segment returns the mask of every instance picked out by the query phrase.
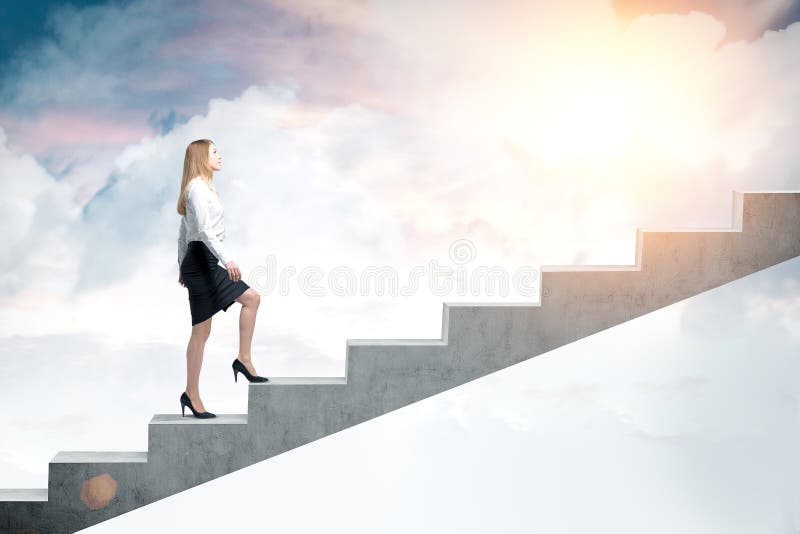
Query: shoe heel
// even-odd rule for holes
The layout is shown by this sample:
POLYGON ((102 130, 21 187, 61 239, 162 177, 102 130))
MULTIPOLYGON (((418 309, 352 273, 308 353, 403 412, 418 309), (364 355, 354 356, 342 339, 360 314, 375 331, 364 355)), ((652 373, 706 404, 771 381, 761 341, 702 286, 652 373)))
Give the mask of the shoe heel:
POLYGON ((188 406, 190 410, 195 417, 202 418, 212 418, 217 416, 209 411, 203 412, 197 412, 194 408, 188 396, 184 393, 180 399, 182 414, 185 418, 185 407, 188 406))
POLYGON ((234 368, 233 370, 235 379, 235 382, 238 383, 238 370, 234 368))

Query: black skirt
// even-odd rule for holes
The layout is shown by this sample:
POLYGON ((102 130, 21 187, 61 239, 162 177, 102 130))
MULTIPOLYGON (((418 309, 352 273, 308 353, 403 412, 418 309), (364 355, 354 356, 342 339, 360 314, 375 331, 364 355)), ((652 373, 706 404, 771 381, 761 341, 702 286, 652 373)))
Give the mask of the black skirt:
POLYGON ((226 311, 234 303, 236 298, 245 292, 250 286, 241 280, 235 282, 231 280, 226 269, 219 265, 219 261, 203 241, 189 241, 185 255, 180 266, 181 277, 187 289, 193 326, 208 319, 220 310, 226 311))

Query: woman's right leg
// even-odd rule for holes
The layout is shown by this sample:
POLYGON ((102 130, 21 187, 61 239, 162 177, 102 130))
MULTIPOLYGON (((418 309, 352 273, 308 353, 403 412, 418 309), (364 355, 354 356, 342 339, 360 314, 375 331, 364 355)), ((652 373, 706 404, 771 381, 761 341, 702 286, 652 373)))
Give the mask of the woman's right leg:
POLYGON ((251 347, 257 313, 260 303, 260 295, 251 288, 248 289, 234 300, 242 304, 239 321, 239 351, 237 359, 243 363, 250 373, 256 375, 257 373, 251 359, 251 347))
POLYGON ((187 350, 187 381, 186 392, 194 407, 197 412, 202 412, 206 411, 200 398, 199 387, 199 377, 202 364, 205 344, 210 334, 211 326, 211 317, 207 320, 192 326, 192 331, 187 350))

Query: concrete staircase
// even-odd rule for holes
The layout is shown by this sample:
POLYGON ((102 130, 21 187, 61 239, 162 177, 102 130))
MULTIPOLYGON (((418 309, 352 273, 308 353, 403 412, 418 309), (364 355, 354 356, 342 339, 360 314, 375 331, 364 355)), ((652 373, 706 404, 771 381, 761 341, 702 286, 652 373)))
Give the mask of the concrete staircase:
POLYGON ((642 315, 793 258, 800 256, 800 192, 733 192, 733 228, 707 229, 637 230, 635 266, 543 266, 539 304, 444 304, 441 340, 347 340, 345 377, 273 378, 266 384, 249 384, 248 414, 230 414, 207 420, 175 414, 155 414, 149 425, 148 451, 125 452, 60 452, 49 462, 49 488, 0 490, 0 532, 59 533, 79 530, 499 370, 642 315))

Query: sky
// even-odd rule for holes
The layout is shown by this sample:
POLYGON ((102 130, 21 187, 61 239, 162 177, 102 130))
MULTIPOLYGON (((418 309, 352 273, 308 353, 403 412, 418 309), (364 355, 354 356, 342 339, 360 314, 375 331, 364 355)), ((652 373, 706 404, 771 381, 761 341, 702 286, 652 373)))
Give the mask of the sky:
MULTIPOLYGON (((800 2, 783 0, 650 2, 591 0, 563 2, 392 2, 296 0, 188 3, 134 0, 122 2, 37 2, 0 5, 0 230, 7 240, 0 268, 0 403, 0 487, 45 487, 48 461, 60 450, 146 450, 148 422, 154 413, 176 413, 185 383, 185 350, 191 329, 187 290, 177 283, 178 196, 184 147, 198 137, 214 140, 225 166, 213 177, 225 209, 226 247, 262 298, 253 343, 253 362, 265 376, 343 376, 346 339, 440 338, 442 302, 539 302, 521 287, 505 293, 477 282, 445 291, 424 283, 404 293, 367 286, 363 273, 390 267, 402 283, 417 266, 490 267, 509 272, 551 264, 633 264, 636 228, 730 227, 732 190, 800 190, 798 143, 800 132, 800 2), (334 268, 357 274, 355 290, 337 292, 331 282, 334 268), (330 275, 313 287, 297 276, 302 270, 330 275)), ((636 533, 652 511, 693 532, 796 532, 799 494, 787 477, 799 467, 785 447, 797 440, 796 369, 800 299, 798 262, 790 261, 397 412, 225 478, 261 491, 257 474, 288 481, 306 461, 320 468, 304 474, 333 477, 324 467, 348 459, 362 471, 359 481, 332 484, 314 496, 316 507, 368 498, 372 473, 388 470, 405 483, 387 487, 387 502, 414 507, 419 476, 448 494, 487 502, 488 493, 465 494, 463 479, 431 475, 430 464, 461 443, 463 458, 486 462, 486 450, 509 450, 478 469, 469 488, 502 488, 492 501, 513 530, 545 524, 550 532, 570 532, 553 506, 541 508, 544 523, 509 506, 514 494, 543 495, 556 486, 561 500, 596 511, 583 520, 636 533), (630 453, 641 462, 612 483, 627 495, 625 508, 596 496, 630 453), (369 455, 369 446, 391 430, 405 433, 390 456, 369 455), (572 454, 568 473, 552 469, 554 454, 572 454), (587 457, 576 446, 596 440, 600 445, 587 457), (542 442, 541 458, 530 459, 530 447, 542 442), (656 353, 649 336, 661 336, 656 353)), ((204 406, 215 413, 245 413, 247 389, 230 381, 229 363, 238 350, 237 305, 213 317, 200 386, 204 406)), ((187 492, 185 498, 226 500, 221 480, 187 492)), ((425 508, 432 521, 454 520, 451 507, 425 508)), ((137 511, 163 519, 169 499, 137 511)), ((397 530, 422 516, 395 516, 397 530)))

